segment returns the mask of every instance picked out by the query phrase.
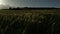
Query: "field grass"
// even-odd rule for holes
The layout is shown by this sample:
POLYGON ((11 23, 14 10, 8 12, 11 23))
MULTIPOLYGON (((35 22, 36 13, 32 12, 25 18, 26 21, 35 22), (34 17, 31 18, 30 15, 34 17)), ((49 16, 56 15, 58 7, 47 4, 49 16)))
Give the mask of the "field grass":
POLYGON ((59 31, 60 27, 60 10, 59 9, 55 10, 57 9, 53 10, 0 10, 0 33, 3 34, 59 34, 60 30, 59 31))

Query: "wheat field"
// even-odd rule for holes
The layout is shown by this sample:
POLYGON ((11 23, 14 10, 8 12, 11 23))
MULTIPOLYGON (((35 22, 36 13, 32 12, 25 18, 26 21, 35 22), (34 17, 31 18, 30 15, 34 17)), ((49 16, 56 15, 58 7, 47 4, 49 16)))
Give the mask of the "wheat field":
POLYGON ((54 9, 56 10, 0 10, 0 34, 59 34, 60 30, 60 10, 58 9, 59 10, 54 9))

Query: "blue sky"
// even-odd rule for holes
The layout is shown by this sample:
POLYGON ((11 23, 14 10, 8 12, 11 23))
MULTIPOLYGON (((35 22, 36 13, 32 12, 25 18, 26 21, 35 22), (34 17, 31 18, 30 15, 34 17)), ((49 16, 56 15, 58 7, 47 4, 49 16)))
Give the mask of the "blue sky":
POLYGON ((2 4, 3 3, 14 6, 25 7, 60 7, 60 0, 2 0, 2 4))

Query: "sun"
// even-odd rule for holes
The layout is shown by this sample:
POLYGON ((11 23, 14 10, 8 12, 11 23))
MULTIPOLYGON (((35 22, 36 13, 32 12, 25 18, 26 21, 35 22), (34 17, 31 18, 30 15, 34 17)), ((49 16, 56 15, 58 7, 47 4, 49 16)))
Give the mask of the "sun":
POLYGON ((0 1, 1 1, 2 0, 0 0, 0 1))
POLYGON ((0 5, 2 4, 1 2, 0 5))
POLYGON ((1 3, 2 0, 0 0, 1 3))
POLYGON ((5 2, 4 4, 2 0, 0 0, 0 5, 5 5, 5 2))
POLYGON ((0 4, 2 4, 2 1, 0 0, 0 4))
POLYGON ((3 4, 2 0, 0 0, 0 5, 3 4))

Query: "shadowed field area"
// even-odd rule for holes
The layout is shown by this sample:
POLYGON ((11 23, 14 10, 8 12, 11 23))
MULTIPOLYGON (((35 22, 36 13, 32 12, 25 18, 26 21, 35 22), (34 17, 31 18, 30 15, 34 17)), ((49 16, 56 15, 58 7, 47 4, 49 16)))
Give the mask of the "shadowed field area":
POLYGON ((59 34, 60 32, 60 10, 59 9, 56 9, 52 10, 0 10, 0 33, 3 34, 59 34))

